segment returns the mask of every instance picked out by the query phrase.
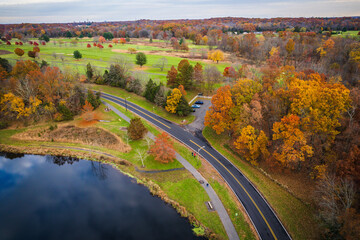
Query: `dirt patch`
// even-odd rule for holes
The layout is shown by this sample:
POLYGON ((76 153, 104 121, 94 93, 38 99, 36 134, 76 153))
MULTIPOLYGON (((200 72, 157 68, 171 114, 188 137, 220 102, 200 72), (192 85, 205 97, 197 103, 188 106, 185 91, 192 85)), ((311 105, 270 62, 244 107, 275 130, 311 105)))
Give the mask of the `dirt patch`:
POLYGON ((12 52, 5 50, 0 50, 0 55, 2 55, 11 54, 12 52))
POLYGON ((93 127, 83 128, 77 127, 73 125, 64 125, 52 130, 49 128, 42 128, 31 130, 26 131, 21 133, 15 134, 12 138, 17 140, 46 141, 53 142, 51 141, 57 142, 76 143, 94 146, 99 146, 104 147, 122 152, 127 152, 131 150, 130 146, 126 145, 118 136, 101 128, 93 127))
POLYGON ((146 66, 139 67, 141 66, 133 68, 138 71, 145 71, 149 69, 149 68, 150 67, 146 66))

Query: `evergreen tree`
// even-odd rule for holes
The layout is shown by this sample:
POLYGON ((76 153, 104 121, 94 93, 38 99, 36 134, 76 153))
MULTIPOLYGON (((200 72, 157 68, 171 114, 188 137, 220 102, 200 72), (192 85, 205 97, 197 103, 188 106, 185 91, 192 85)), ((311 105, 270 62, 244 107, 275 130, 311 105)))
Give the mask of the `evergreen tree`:
POLYGON ((87 66, 86 71, 87 79, 90 81, 93 77, 94 74, 93 71, 92 67, 90 63, 88 63, 87 66))
POLYGON ((190 107, 189 105, 185 98, 183 97, 185 96, 181 96, 181 98, 179 104, 177 106, 176 110, 176 114, 180 116, 185 116, 189 115, 192 111, 191 105, 190 107))
POLYGON ((65 34, 65 37, 70 38, 72 37, 72 33, 69 31, 68 30, 65 34))
POLYGON ((58 111, 62 116, 61 120, 65 121, 69 120, 73 120, 73 115, 69 108, 65 105, 64 104, 60 104, 58 107, 58 111))
POLYGON ((76 49, 73 53, 74 58, 77 59, 81 59, 82 58, 82 54, 77 50, 76 49))
POLYGON ((160 89, 160 85, 158 85, 151 79, 149 79, 148 83, 146 85, 145 90, 144 97, 151 102, 155 102, 154 101, 156 94, 159 90, 160 89))
POLYGON ((104 77, 106 83, 112 86, 124 88, 126 87, 126 76, 124 76, 123 72, 120 65, 119 64, 115 64, 110 66, 110 69, 107 75, 105 76, 104 77))
POLYGON ((187 90, 191 88, 193 84, 193 76, 194 70, 192 65, 186 60, 181 60, 178 66, 178 72, 177 79, 176 81, 177 85, 183 85, 186 90, 187 88, 187 90))
POLYGON ((90 90, 88 90, 87 95, 87 99, 86 99, 93 107, 95 109, 100 106, 101 103, 100 98, 100 94, 98 91, 95 97, 94 93, 90 90))

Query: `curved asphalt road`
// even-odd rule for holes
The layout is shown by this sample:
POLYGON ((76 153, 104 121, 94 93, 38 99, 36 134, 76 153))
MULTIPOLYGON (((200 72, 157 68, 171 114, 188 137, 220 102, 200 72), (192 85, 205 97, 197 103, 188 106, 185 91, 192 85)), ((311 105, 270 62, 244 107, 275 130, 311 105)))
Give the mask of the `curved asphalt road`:
MULTIPOLYGON (((289 235, 282 224, 266 201, 243 174, 233 164, 204 141, 201 139, 194 136, 179 126, 170 121, 164 119, 151 112, 144 109, 126 100, 127 109, 142 117, 168 133, 191 148, 196 152, 200 149, 200 153, 204 159, 211 163, 222 176, 235 193, 247 212, 261 239, 277 239, 281 240, 286 239, 292 239, 289 235), (202 146, 206 147, 201 149, 202 146)), ((124 99, 108 94, 102 92, 102 98, 111 101, 120 105, 125 106, 125 102, 124 99)))

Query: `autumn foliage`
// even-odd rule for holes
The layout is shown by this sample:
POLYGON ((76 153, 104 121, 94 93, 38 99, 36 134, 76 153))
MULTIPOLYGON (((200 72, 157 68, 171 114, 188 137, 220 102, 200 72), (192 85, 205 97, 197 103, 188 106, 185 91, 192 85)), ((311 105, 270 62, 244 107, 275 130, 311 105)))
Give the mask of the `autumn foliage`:
POLYGON ((133 140, 137 140, 143 138, 148 131, 142 122, 140 118, 133 118, 132 120, 131 118, 130 124, 128 128, 128 136, 133 140))
POLYGON ((175 152, 172 141, 171 140, 168 134, 164 132, 163 132, 157 136, 154 143, 151 147, 150 150, 150 154, 155 157, 154 158, 155 160, 160 162, 163 163, 168 163, 173 161, 175 157, 175 152))
POLYGON ((16 55, 20 56, 19 57, 23 56, 25 52, 23 52, 25 51, 19 48, 16 48, 14 51, 16 55))

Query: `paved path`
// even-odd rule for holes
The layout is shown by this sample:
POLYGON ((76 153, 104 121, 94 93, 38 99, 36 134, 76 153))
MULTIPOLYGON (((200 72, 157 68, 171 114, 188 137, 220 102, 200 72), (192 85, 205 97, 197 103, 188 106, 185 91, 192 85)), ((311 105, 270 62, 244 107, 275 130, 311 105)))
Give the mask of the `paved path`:
MULTIPOLYGON (((203 183, 202 186, 207 193, 210 199, 222 222, 228 236, 230 240, 238 240, 239 238, 234 226, 225 208, 216 193, 213 189, 210 184, 206 184, 207 182, 205 178, 185 159, 181 155, 176 152, 176 159, 195 177, 198 181, 203 183)), ((107 106, 123 119, 129 123, 131 119, 111 105, 105 102, 102 102, 107 106)), ((149 132, 147 136, 154 140, 155 136, 149 132)))
POLYGON ((223 178, 236 195, 239 201, 243 206, 254 226, 260 238, 265 240, 266 239, 282 240, 291 239, 291 237, 286 230, 271 207, 263 196, 242 172, 230 161, 215 149, 200 135, 194 135, 180 126, 149 111, 129 101, 125 102, 124 99, 105 93, 103 93, 101 97, 122 106, 126 105, 128 110, 138 115, 165 131, 172 136, 195 151, 211 164, 223 178))

